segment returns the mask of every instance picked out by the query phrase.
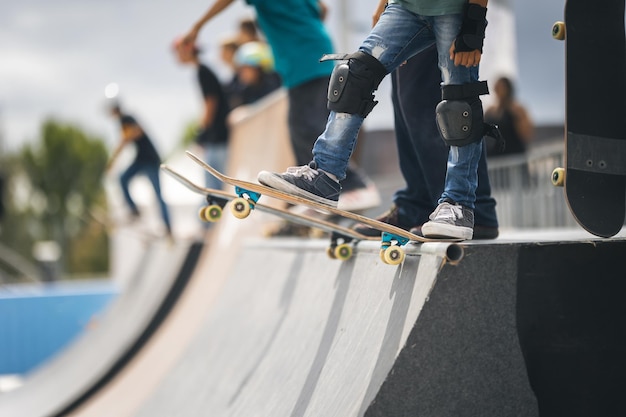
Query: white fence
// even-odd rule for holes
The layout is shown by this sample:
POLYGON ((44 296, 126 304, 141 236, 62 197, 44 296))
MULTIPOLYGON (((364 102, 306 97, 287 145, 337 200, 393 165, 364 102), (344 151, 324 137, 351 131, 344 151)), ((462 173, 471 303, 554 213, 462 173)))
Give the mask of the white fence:
POLYGON ((553 186, 551 182, 551 175, 554 168, 563 166, 563 157, 564 149, 562 141, 558 141, 544 145, 538 145, 530 149, 525 155, 505 156, 489 159, 488 163, 492 194, 497 202, 497 210, 500 226, 504 228, 546 228, 571 227, 577 224, 570 213, 565 200, 562 188, 553 186))

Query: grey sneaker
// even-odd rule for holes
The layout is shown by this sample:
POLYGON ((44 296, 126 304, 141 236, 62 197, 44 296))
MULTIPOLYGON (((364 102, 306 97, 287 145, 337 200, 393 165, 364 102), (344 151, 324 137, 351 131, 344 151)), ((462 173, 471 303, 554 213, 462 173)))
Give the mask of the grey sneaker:
POLYGON ((261 171, 257 178, 260 183, 269 187, 297 196, 312 200, 333 207, 337 207, 341 187, 339 183, 328 176, 324 171, 317 169, 317 164, 313 161, 307 165, 296 167, 290 167, 285 173, 279 174, 266 171, 261 171))
POLYGON ((430 238, 450 238, 467 240, 472 239, 473 234, 474 218, 473 210, 450 201, 445 201, 439 204, 433 213, 429 216, 430 220, 422 226, 422 232, 425 237, 430 238))

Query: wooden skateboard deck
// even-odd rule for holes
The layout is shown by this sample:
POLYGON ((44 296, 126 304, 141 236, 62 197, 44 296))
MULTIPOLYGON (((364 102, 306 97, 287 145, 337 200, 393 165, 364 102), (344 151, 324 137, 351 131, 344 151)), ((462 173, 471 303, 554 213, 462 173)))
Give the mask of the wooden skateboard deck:
POLYGON ((553 183, 564 186, 566 200, 571 212, 579 224, 590 233, 603 237, 610 237, 618 233, 623 226, 626 209, 626 51, 624 24, 624 0, 600 0, 596 2, 585 0, 565 0, 565 21, 556 23, 553 28, 553 36, 558 39, 565 39, 566 59, 566 90, 565 169, 556 169, 553 175, 553 183))
POLYGON ((199 185, 188 179, 164 163, 161 167, 162 170, 191 191, 205 196, 208 204, 200 210, 200 218, 205 221, 213 222, 219 220, 226 204, 230 201, 230 209, 234 216, 240 218, 246 217, 253 208, 276 216, 297 224, 320 229, 331 234, 331 243, 326 252, 332 259, 348 260, 352 255, 354 246, 360 241, 377 239, 363 235, 353 230, 325 220, 299 214, 258 203, 251 202, 221 190, 210 189, 199 185))
POLYGON ((235 187, 237 194, 256 201, 263 195, 297 205, 303 205, 320 211, 365 224, 382 232, 381 243, 381 259, 387 263, 392 264, 400 263, 404 257, 404 251, 400 248, 409 242, 458 242, 458 239, 430 239, 419 236, 400 228, 354 213, 327 206, 317 202, 300 197, 291 195, 260 184, 236 179, 225 175, 216 170, 191 152, 187 151, 189 157, 211 174, 225 183, 235 187))

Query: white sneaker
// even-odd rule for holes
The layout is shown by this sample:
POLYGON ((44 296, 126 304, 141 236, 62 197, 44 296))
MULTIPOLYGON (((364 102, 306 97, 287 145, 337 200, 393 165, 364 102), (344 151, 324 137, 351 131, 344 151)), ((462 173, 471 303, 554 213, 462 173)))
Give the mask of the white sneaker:
POLYGON ((439 204, 433 213, 429 216, 430 220, 422 226, 422 232, 425 237, 430 238, 448 238, 468 240, 472 239, 473 235, 474 217, 473 210, 450 201, 445 201, 439 204))

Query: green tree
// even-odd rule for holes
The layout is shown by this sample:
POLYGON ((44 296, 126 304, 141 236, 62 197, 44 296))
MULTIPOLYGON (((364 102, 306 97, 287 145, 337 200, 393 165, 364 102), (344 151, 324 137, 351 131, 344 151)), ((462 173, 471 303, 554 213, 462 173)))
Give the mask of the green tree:
POLYGON ((94 234, 93 225, 86 221, 89 210, 96 204, 104 204, 104 190, 101 181, 107 159, 107 152, 103 139, 89 135, 76 126, 49 119, 42 126, 39 140, 33 144, 26 145, 12 163, 13 168, 11 174, 13 182, 21 182, 19 193, 13 193, 12 200, 16 207, 13 213, 21 223, 30 241, 53 240, 59 244, 63 252, 62 269, 68 272, 100 272, 107 269, 108 245, 103 237, 104 231, 94 234), (97 252, 99 256, 92 257, 89 252, 97 252))

